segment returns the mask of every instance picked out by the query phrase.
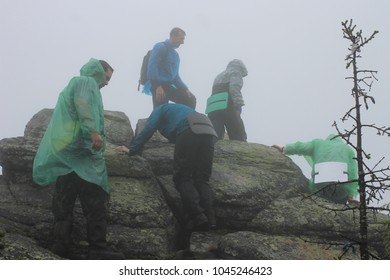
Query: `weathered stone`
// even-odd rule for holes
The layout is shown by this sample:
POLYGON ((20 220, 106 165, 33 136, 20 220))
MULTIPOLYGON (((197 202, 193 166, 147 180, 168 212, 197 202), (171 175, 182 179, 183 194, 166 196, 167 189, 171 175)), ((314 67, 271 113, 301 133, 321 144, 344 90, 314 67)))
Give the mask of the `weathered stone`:
MULTIPOLYGON (((119 112, 106 112, 107 146, 105 157, 111 189, 109 212, 108 242, 114 247, 122 251, 128 259, 169 259, 173 258, 218 259, 331 259, 338 258, 355 259, 359 258, 353 251, 359 249, 355 244, 344 254, 343 247, 350 242, 359 239, 358 211, 308 194, 308 181, 292 160, 271 147, 259 144, 225 140, 216 142, 213 171, 210 184, 214 194, 217 225, 217 230, 209 232, 195 232, 191 234, 182 229, 187 215, 178 193, 172 181, 174 146, 156 132, 143 150, 141 156, 130 157, 115 150, 118 145, 129 145, 133 138, 130 122, 124 114, 119 112)), ((53 243, 52 236, 53 217, 51 211, 52 187, 40 187, 33 184, 31 178, 33 160, 51 112, 45 109, 38 113, 26 126, 25 136, 0 140, 0 162, 4 175, 0 177, 0 233, 0 259, 56 259, 59 258, 46 250, 53 243)), ((388 224, 390 219, 387 215, 369 213, 369 236, 370 251, 379 257, 388 258, 389 236, 388 224)), ((80 205, 77 201, 74 211, 74 222, 73 239, 75 246, 82 250, 86 248, 85 219, 80 205)), ((136 134, 144 125, 146 120, 141 120, 137 125, 136 134)))
POLYGON ((218 246, 220 256, 229 259, 243 259, 282 260, 329 260, 341 258, 346 259, 361 259, 357 251, 357 247, 350 248, 344 255, 343 249, 345 245, 341 243, 332 245, 329 242, 320 244, 317 240, 310 240, 310 237, 283 236, 275 235, 266 235, 253 232, 241 231, 224 235, 221 239, 218 246))
MULTIPOLYGON (((117 145, 122 145, 129 146, 133 139, 134 135, 130 122, 127 116, 122 112, 112 111, 104 110, 105 128, 107 142, 117 145)), ((38 141, 42 138, 46 130, 51 118, 52 114, 54 110, 46 108, 35 114, 25 127, 24 136, 27 139, 38 139, 38 141)))
POLYGON ((0 260, 60 260, 61 258, 50 251, 44 248, 33 239, 23 235, 9 233, 5 234, 2 243, 3 247, 0 247, 0 260))

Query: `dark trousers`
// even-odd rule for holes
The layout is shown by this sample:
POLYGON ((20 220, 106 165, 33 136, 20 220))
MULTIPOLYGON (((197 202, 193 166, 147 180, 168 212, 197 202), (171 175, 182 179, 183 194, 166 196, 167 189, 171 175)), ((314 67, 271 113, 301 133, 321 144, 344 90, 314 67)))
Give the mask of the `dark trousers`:
POLYGON ((107 216, 109 195, 99 186, 86 181, 82 179, 74 172, 58 177, 52 203, 52 209, 55 221, 54 232, 55 242, 69 245, 72 243, 71 236, 73 220, 73 211, 77 197, 79 198, 82 207, 83 213, 87 221, 87 235, 88 241, 91 247, 102 248, 106 246, 107 216))
POLYGON ((230 140, 247 141, 247 136, 242 118, 240 116, 230 105, 227 109, 212 112, 208 115, 218 136, 220 140, 224 138, 225 128, 230 140))
POLYGON ((185 90, 176 88, 174 87, 170 84, 163 84, 162 86, 164 90, 165 94, 165 100, 161 102, 157 102, 156 97, 156 88, 158 87, 152 86, 152 88, 151 88, 153 104, 153 108, 155 108, 170 101, 174 102, 175 103, 182 104, 192 108, 195 109, 196 105, 196 98, 193 96, 188 96, 187 92, 185 90))
POLYGON ((191 218, 193 218, 200 214, 204 213, 207 217, 210 223, 215 223, 215 217, 213 205, 213 193, 209 184, 209 180, 211 175, 214 152, 214 140, 212 135, 194 134, 190 129, 177 136, 174 154, 174 170, 173 179, 175 186, 179 192, 185 209, 191 218))
POLYGON ((349 193, 347 188, 343 186, 343 184, 336 182, 321 182, 323 183, 318 183, 314 185, 315 191, 317 196, 327 199, 336 203, 338 203, 345 204, 347 201, 349 193))

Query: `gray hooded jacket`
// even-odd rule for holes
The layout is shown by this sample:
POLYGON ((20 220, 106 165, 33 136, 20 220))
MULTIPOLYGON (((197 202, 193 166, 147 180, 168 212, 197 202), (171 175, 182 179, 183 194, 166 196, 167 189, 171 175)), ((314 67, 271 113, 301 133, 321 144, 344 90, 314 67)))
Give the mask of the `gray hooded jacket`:
POLYGON ((243 84, 243 77, 247 76, 248 72, 245 65, 242 61, 238 59, 234 59, 228 63, 226 70, 219 74, 214 80, 212 92, 213 94, 228 91, 232 102, 232 104, 235 109, 239 109, 246 104, 244 102, 241 91, 243 84))

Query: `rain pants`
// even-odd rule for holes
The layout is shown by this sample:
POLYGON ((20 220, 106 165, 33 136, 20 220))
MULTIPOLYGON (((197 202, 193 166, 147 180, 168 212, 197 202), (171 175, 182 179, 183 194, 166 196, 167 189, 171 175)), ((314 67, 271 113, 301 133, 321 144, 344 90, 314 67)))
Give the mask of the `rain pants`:
POLYGON ((103 155, 105 148, 104 112, 101 94, 99 87, 105 80, 105 72, 99 60, 93 59, 89 59, 91 60, 80 69, 80 76, 73 77, 65 88, 60 94, 50 122, 41 142, 34 160, 33 169, 33 178, 36 183, 40 185, 45 186, 55 183, 58 177, 64 175, 74 172, 81 178, 87 181, 102 187, 107 192, 109 192, 108 179, 106 167, 103 155), (103 140, 103 146, 101 150, 97 151, 92 148, 91 133, 96 132, 102 136, 103 140))
MULTIPOLYGON (((340 180, 340 182, 344 181, 357 180, 357 161, 354 159, 355 155, 354 150, 349 146, 339 137, 333 138, 336 136, 332 134, 325 139, 315 139, 309 142, 298 142, 286 145, 283 152, 287 155, 299 155, 304 156, 307 161, 312 168, 312 172, 309 187, 311 192, 315 192, 316 177, 320 178, 322 175, 319 166, 327 166, 330 168, 334 168, 335 166, 346 167, 344 171, 331 170, 331 172, 328 170, 330 177, 337 175, 336 172, 345 173, 346 175, 345 180, 340 180)), ((336 187, 345 189, 345 194, 353 196, 357 195, 358 191, 358 182, 350 182, 352 183, 341 184, 336 187)), ((345 197, 335 197, 331 200, 341 200, 345 197)), ((329 179, 329 182, 334 182, 337 180, 329 179)), ((325 182, 323 179, 321 183, 325 182)), ((335 194, 337 196, 336 191, 335 194)))

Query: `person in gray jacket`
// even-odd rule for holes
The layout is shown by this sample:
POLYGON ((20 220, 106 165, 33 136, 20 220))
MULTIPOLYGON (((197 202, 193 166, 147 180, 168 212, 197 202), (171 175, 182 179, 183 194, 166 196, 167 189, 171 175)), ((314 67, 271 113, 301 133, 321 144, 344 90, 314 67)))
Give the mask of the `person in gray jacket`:
POLYGON ((241 117, 242 108, 245 104, 242 95, 241 90, 243 86, 243 77, 247 76, 248 72, 243 62, 237 58, 228 63, 226 70, 216 76, 212 89, 212 95, 208 100, 208 107, 206 110, 211 121, 218 136, 218 139, 224 139, 225 128, 230 140, 247 141, 247 136, 242 118, 241 117), (217 102, 221 106, 214 107, 217 102))

